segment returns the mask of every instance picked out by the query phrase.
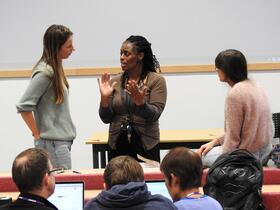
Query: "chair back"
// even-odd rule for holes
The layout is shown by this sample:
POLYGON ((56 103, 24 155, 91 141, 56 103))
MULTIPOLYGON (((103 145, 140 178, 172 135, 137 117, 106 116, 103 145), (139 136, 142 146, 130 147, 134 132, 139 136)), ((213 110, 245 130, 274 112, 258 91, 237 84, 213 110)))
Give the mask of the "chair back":
POLYGON ((280 113, 273 113, 272 115, 274 126, 275 131, 274 134, 274 138, 280 138, 280 113))

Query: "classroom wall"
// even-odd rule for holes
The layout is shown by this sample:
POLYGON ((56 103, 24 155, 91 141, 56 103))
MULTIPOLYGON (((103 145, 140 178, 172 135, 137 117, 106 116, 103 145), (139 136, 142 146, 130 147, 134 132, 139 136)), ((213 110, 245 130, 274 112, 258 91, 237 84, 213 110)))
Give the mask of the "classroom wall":
MULTIPOLYGON (((205 73, 201 74, 180 74, 164 75, 167 81, 168 91, 168 98, 166 107, 160 119, 160 129, 192 129, 219 128, 223 127, 223 113, 225 96, 229 88, 226 84, 220 83, 216 74, 212 73, 205 73)), ((100 98, 97 85, 96 77, 69 77, 70 89, 70 103, 72 116, 77 128, 77 137, 74 143, 72 152, 73 168, 75 169, 92 167, 92 157, 91 146, 85 144, 85 140, 91 136, 93 132, 107 130, 108 126, 102 123, 98 115, 99 98, 100 98)), ((0 143, 0 171, 9 171, 14 157, 21 151, 26 148, 33 146, 32 136, 18 113, 16 113, 15 104, 18 101, 29 82, 28 78, 22 79, 0 79, 0 86, 1 105, 0 114, 0 134, 1 138, 0 143)), ((274 72, 250 72, 250 76, 260 82, 264 87, 268 95, 271 105, 272 112, 280 112, 280 106, 279 94, 280 86, 280 71, 274 72)))
POLYGON ((162 65, 212 63, 217 53, 226 48, 235 48, 244 52, 250 62, 261 61, 268 62, 280 60, 279 36, 280 38, 279 16, 280 0, 210 0, 140 0, 50 0, 0 0, 0 7, 0 69, 31 68, 42 53, 42 40, 43 34, 48 26, 55 23, 67 25, 74 33, 74 43, 77 50, 66 63, 66 66, 83 67, 119 66, 119 51, 121 44, 129 35, 138 34, 146 36, 151 43, 155 53, 159 58, 162 65))
MULTIPOLYGON (((154 52, 162 65, 193 64, 213 63, 217 53, 226 48, 237 48, 244 52, 250 63, 258 61, 267 62, 279 61, 280 54, 279 39, 280 35, 279 18, 280 0, 237 0, 233 1, 217 0, 208 1, 202 0, 178 0, 174 1, 166 0, 80 0, 48 0, 44 1, 32 0, 0 0, 0 70, 19 69, 26 68, 31 69, 42 53, 42 36, 48 25, 55 23, 65 24, 73 30, 76 50, 70 58, 65 63, 65 67, 102 67, 119 66, 119 49, 123 40, 132 34, 141 34, 145 36, 151 41, 154 52)), ((215 73, 181 73, 179 74, 164 74, 167 81, 168 91, 168 99, 166 107, 160 119, 160 129, 192 129, 215 128, 223 127, 223 113, 225 96, 229 88, 225 83, 220 83, 215 73)), ((74 169, 92 167, 91 145, 85 145, 85 140, 91 136, 93 132, 107 130, 108 126, 102 123, 98 116, 99 96, 96 77, 92 76, 69 77, 70 89, 70 103, 72 116, 77 128, 77 137, 73 146, 72 156, 74 169)), ((33 146, 32 136, 20 116, 16 112, 15 105, 23 93, 29 82, 29 78, 0 78, 0 171, 9 171, 14 157, 24 149, 33 146)), ((280 69, 279 71, 250 72, 251 77, 259 81, 264 87, 269 97, 272 111, 280 112, 279 92, 280 88, 280 69)))

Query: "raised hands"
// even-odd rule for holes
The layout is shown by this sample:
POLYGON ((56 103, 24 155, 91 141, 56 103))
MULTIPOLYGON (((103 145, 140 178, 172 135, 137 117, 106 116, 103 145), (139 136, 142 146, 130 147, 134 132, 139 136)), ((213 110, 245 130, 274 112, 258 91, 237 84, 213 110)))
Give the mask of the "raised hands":
POLYGON ((100 90, 101 98, 101 103, 103 107, 107 107, 109 104, 109 98, 112 94, 115 86, 117 83, 116 81, 111 84, 110 81, 110 74, 106 73, 105 73, 100 77, 102 78, 98 78, 99 90, 100 90))
POLYGON ((146 81, 144 80, 142 83, 138 84, 137 83, 135 80, 129 80, 126 85, 126 90, 129 95, 130 95, 132 100, 133 100, 135 104, 139 106, 144 104, 145 102, 145 95, 147 87, 145 84, 146 81))

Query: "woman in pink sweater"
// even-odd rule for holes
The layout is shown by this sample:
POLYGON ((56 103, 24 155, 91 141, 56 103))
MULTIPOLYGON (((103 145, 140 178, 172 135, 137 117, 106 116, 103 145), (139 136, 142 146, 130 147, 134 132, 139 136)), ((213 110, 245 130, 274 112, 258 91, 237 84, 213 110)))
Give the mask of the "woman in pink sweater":
POLYGON ((220 52, 215 59, 215 65, 220 81, 228 83, 231 88, 226 98, 225 107, 225 133, 212 141, 201 146, 197 152, 202 156, 203 164, 206 166, 211 166, 219 155, 223 153, 232 151, 236 149, 246 149, 256 155, 261 160, 265 159, 272 148, 271 142, 273 137, 273 127, 272 116, 268 99, 262 87, 257 82, 247 78, 247 64, 245 56, 239 51, 230 49, 220 52))

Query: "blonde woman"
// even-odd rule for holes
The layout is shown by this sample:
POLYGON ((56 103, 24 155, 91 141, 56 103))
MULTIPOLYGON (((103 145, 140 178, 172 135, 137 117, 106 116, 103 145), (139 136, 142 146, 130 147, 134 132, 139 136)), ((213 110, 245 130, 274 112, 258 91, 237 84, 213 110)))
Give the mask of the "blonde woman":
POLYGON ((76 135, 76 130, 71 118, 69 107, 69 101, 68 97, 69 85, 65 76, 62 63, 62 60, 68 58, 74 50, 73 43, 73 33, 66 27, 62 25, 52 25, 45 31, 43 43, 44 44, 43 55, 33 69, 30 83, 16 107, 25 122, 31 131, 34 138, 34 144, 36 148, 42 148, 48 151, 53 165, 55 167, 62 167, 66 169, 71 169, 71 146, 76 135))

